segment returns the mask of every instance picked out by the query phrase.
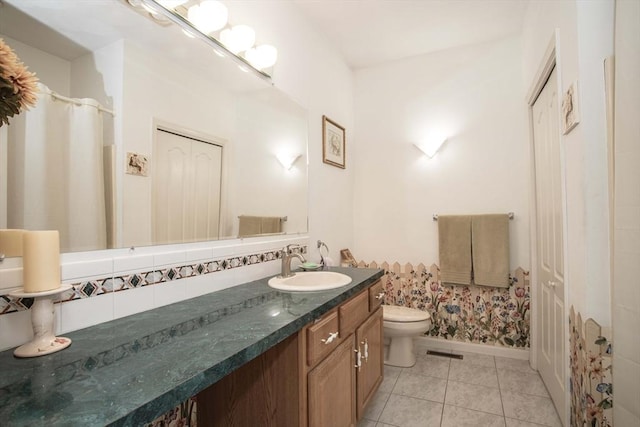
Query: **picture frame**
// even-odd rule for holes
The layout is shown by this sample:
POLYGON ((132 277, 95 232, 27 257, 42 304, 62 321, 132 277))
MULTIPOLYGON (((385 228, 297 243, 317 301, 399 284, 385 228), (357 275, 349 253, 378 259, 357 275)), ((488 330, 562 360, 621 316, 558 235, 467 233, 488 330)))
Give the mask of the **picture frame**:
POLYGON ((355 267, 357 266, 357 262, 351 253, 349 249, 342 249, 341 251, 340 249, 341 259, 341 263, 345 263, 351 265, 349 266, 355 267))
POLYGON ((580 121, 578 90, 578 82, 574 80, 563 95, 562 104, 563 135, 568 134, 580 121))
POLYGON ((324 163, 344 169, 346 168, 346 147, 345 128, 341 126, 334 121, 323 115, 322 119, 323 121, 323 161, 324 163))

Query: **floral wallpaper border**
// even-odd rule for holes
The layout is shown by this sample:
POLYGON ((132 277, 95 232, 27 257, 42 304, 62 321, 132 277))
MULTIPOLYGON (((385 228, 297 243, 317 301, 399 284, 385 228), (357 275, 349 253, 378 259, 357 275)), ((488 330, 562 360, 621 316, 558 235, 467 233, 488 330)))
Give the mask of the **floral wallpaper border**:
POLYGON ((510 286, 506 288, 498 288, 479 286, 442 286, 439 267, 434 263, 428 268, 421 264, 415 267, 410 264, 401 265, 397 262, 392 265, 386 262, 381 264, 360 262, 357 267, 381 268, 386 271, 382 279, 385 292, 385 304, 410 307, 430 312, 433 327, 425 334, 442 339, 517 348, 530 348, 530 296, 529 273, 521 268, 517 268, 510 277, 510 286))
MULTIPOLYGON (((62 294, 58 302, 63 303, 80 299, 96 297, 107 293, 124 291, 185 278, 218 272, 281 259, 281 250, 273 250, 260 253, 212 260, 189 264, 145 271, 122 275, 97 278, 69 284, 73 287, 62 294)), ((17 298, 6 294, 0 296, 0 315, 27 310, 33 305, 33 298, 17 298)), ((307 246, 303 246, 296 250, 307 254, 307 246)))
POLYGON ((576 314, 572 305, 569 316, 570 340, 570 395, 571 401, 570 426, 613 427, 612 346, 607 333, 592 318, 583 322, 580 313, 576 314))

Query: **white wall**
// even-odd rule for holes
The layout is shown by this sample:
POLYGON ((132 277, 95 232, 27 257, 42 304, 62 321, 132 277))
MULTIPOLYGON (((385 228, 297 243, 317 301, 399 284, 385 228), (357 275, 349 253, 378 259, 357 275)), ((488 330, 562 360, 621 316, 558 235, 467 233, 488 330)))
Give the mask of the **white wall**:
POLYGON ((235 164, 230 169, 241 172, 234 174, 233 191, 242 197, 237 197, 233 215, 232 228, 227 235, 238 235, 239 223, 235 218, 239 215, 268 216, 287 217, 287 221, 283 222, 283 231, 294 232, 307 229, 308 202, 307 195, 307 166, 306 158, 308 131, 307 126, 307 112, 279 94, 268 89, 257 93, 253 92, 246 96, 238 96, 236 103, 235 131, 233 143, 235 164), (278 161, 278 155, 297 155, 302 156, 288 171, 278 161))
POLYGON ((70 96, 71 65, 69 61, 63 59, 6 36, 0 34, 0 38, 4 40, 7 45, 12 48, 19 58, 28 68, 29 72, 35 72, 40 82, 44 84, 52 90, 65 96, 70 96))
POLYGON ((566 183, 566 199, 568 228, 565 236, 568 248, 567 271, 567 282, 569 286, 569 300, 566 307, 573 306, 585 319, 591 317, 604 327, 610 326, 610 290, 608 212, 606 129, 604 74, 603 60, 613 53, 613 2, 609 0, 583 1, 568 0, 559 2, 531 1, 523 25, 523 82, 527 89, 533 85, 533 81, 550 41, 557 30, 558 79, 563 92, 577 80, 582 121, 569 134, 562 136, 560 141, 564 152, 564 168, 566 183))
POLYGON ((308 144, 309 172, 309 233, 311 245, 308 259, 319 260, 315 243, 319 238, 327 243, 335 263, 339 262, 339 249, 353 247, 353 233, 352 229, 354 198, 353 184, 354 176, 355 152, 353 85, 353 74, 344 61, 324 36, 317 32, 292 4, 285 2, 242 2, 228 2, 230 21, 234 23, 250 23, 256 31, 258 43, 270 43, 278 48, 278 61, 274 68, 273 83, 309 111, 309 139, 308 144), (326 115, 346 128, 346 170, 341 169, 322 163, 322 115, 326 115))
POLYGON ((524 91, 521 83, 520 40, 515 37, 499 41, 443 51, 358 71, 356 75, 356 123, 358 137, 355 191, 354 254, 358 259, 420 263, 438 262, 438 244, 437 223, 432 220, 432 214, 470 214, 515 212, 515 220, 510 223, 511 267, 529 268, 528 211, 528 140, 524 91), (435 133, 449 138, 434 159, 429 159, 414 146, 435 133))
POLYGON ((614 421, 617 426, 640 426, 640 341, 637 334, 640 329, 640 237, 640 145, 640 31, 640 1, 617 0, 616 5, 615 63, 615 212, 614 228, 615 244, 613 300, 613 377, 615 390, 614 397, 614 421))

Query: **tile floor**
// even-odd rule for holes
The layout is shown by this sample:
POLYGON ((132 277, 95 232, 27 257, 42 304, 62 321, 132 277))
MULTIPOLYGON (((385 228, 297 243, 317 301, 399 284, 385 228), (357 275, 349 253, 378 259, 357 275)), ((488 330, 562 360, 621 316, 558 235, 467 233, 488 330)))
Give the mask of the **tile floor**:
POLYGON ((445 427, 491 427, 495 426, 516 427, 561 426, 556 410, 538 373, 529 367, 528 361, 463 352, 463 360, 420 354, 414 367, 410 368, 385 367, 385 378, 357 427, 384 427, 388 426, 409 427, 417 426, 426 427, 436 426, 445 427))

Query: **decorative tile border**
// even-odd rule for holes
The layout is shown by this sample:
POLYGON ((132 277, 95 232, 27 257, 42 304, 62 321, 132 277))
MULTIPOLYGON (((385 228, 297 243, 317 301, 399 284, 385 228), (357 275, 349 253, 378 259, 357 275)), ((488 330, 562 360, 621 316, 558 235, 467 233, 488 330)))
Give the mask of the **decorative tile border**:
POLYGON ((511 286, 507 288, 498 288, 479 286, 442 286, 438 266, 434 263, 428 268, 421 264, 415 267, 410 264, 402 266, 398 263, 391 265, 387 262, 380 264, 359 262, 358 267, 384 268, 386 274, 382 277, 386 304, 410 307, 426 311, 431 315, 432 327, 427 334, 434 337, 457 341, 520 348, 528 348, 530 344, 530 296, 529 273, 521 268, 516 269, 510 279, 511 286))
POLYGON ((570 425, 575 426, 613 427, 613 410, 612 365, 612 345, 601 327, 592 319, 583 322, 580 313, 576 315, 572 305, 569 316, 570 338, 570 396, 571 400, 570 425))
MULTIPOLYGON (((80 299, 96 297, 104 294, 123 291, 182 279, 197 276, 278 260, 282 257, 282 250, 275 250, 255 254, 233 257, 177 266, 173 266, 162 269, 156 269, 115 276, 96 278, 71 284, 72 288, 62 293, 59 302, 63 303, 80 299)), ((26 310, 30 308, 33 303, 33 298, 16 298, 6 294, 0 296, 0 315, 26 310)), ((293 249, 303 254, 307 254, 307 246, 301 246, 300 249, 293 249)))

